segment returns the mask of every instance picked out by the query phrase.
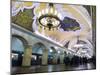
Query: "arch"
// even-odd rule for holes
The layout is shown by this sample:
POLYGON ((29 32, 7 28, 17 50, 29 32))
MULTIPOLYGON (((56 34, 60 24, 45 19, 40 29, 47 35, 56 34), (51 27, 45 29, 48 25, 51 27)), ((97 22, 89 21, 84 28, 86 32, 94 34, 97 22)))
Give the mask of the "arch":
MULTIPOLYGON (((37 43, 35 43, 32 48, 32 52, 34 53, 41 54, 42 55, 40 63, 42 63, 42 65, 47 65, 48 63, 48 49, 43 43, 39 42, 37 43)), ((38 59, 37 58, 37 60, 38 60, 38 59)))
POLYGON ((57 52, 57 50, 53 47, 49 47, 55 52, 57 52))
POLYGON ((43 43, 39 42, 37 43, 35 43, 32 48, 32 52, 34 53, 43 54, 43 50, 46 50, 46 47, 43 43))
POLYGON ((28 44, 27 40, 23 37, 18 35, 12 35, 12 37, 15 37, 21 40, 22 41, 24 45, 28 45, 28 44))
POLYGON ((48 55, 53 55, 57 53, 57 50, 52 46, 49 48, 48 55), (52 51, 52 52, 51 53, 51 51, 52 51))
POLYGON ((23 37, 16 35, 12 35, 11 46, 12 51, 16 51, 20 52, 18 51, 23 52, 24 50, 26 45, 28 45, 28 43, 23 37))

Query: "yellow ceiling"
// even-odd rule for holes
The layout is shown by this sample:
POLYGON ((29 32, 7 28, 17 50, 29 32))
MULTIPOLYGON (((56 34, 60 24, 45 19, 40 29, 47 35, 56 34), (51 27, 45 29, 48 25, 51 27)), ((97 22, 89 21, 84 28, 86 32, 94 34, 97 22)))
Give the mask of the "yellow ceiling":
MULTIPOLYGON (((91 20, 89 20, 85 17, 83 16, 87 16, 85 14, 81 13, 80 9, 77 8, 79 7, 83 7, 81 6, 77 5, 79 6, 75 5, 70 5, 64 4, 63 6, 63 10, 70 13, 79 23, 79 24, 84 26, 82 26, 83 28, 80 32, 76 31, 76 32, 71 31, 67 32, 68 31, 62 31, 58 30, 50 31, 47 29, 45 30, 40 28, 39 30, 41 34, 48 36, 56 41, 61 42, 59 43, 65 44, 65 41, 71 40, 75 39, 76 40, 77 35, 79 35, 81 40, 81 38, 87 38, 91 31, 92 30, 90 26, 91 26, 90 23, 87 22, 91 20)), ((44 4, 44 6, 41 2, 41 5, 40 4, 39 9, 41 7, 41 10, 40 11, 45 8, 43 7, 47 5, 44 4)), ((36 11, 36 12, 40 12, 38 11, 40 10, 36 11)))
MULTIPOLYGON (((76 39, 76 36, 79 35, 81 39, 82 38, 84 38, 82 37, 87 38, 89 35, 90 37, 91 29, 92 31, 91 27, 91 23, 90 21, 89 23, 90 19, 86 17, 88 16, 86 15, 84 10, 84 14, 83 11, 80 11, 85 9, 80 5, 71 5, 67 4, 69 5, 65 4, 60 4, 62 5, 62 9, 66 12, 70 13, 76 20, 78 22, 79 22, 80 25, 82 25, 82 31, 81 29, 79 33, 79 31, 72 32, 74 31, 68 31, 70 32, 57 30, 52 31, 46 30, 39 28, 38 29, 39 32, 43 35, 50 37, 56 41, 58 41, 60 43, 64 44, 65 41, 76 39), (80 7, 82 8, 84 9, 80 9, 80 7)), ((23 2, 21 3, 16 5, 16 8, 21 7, 23 8, 25 6, 29 7, 35 4, 32 2, 23 2)), ((35 13, 37 13, 38 14, 41 10, 46 8, 47 4, 45 3, 40 3, 40 5, 35 9, 35 13)), ((16 2, 12 2, 12 5, 16 4, 14 3, 16 2)))

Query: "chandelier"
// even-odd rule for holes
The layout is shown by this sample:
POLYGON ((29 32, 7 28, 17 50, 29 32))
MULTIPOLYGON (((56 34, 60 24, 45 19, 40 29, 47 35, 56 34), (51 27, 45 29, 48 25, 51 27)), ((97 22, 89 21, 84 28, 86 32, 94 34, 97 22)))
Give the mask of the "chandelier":
POLYGON ((44 29, 46 29, 51 30, 52 28, 52 30, 57 29, 58 29, 59 25, 60 27, 61 19, 61 14, 59 13, 58 12, 55 8, 53 4, 54 3, 49 3, 48 7, 47 8, 42 10, 42 11, 39 12, 38 17, 38 22, 41 28, 44 27, 44 29))

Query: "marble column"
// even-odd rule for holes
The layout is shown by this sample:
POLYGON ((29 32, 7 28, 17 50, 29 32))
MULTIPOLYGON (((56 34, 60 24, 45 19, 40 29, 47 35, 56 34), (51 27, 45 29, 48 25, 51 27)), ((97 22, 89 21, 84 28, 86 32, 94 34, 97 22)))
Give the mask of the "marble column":
POLYGON ((46 48, 44 51, 43 49, 42 61, 42 65, 47 65, 48 63, 48 50, 46 48))
POLYGON ((52 57, 55 57, 53 59, 53 63, 56 64, 57 64, 58 58, 58 54, 56 54, 52 57))
POLYGON ((64 62, 64 54, 61 54, 60 57, 60 64, 63 64, 64 62))
POLYGON ((31 62, 32 50, 32 46, 28 45, 26 46, 25 47, 24 54, 22 64, 22 66, 31 66, 31 62))

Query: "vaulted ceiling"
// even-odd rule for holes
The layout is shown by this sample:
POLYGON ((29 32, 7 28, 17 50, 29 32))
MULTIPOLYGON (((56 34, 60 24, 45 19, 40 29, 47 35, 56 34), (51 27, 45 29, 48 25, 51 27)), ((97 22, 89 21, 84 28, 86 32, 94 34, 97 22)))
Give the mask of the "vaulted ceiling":
POLYGON ((33 32, 37 31, 42 35, 46 36, 48 38, 53 39, 53 40, 58 42, 64 46, 69 41, 70 41, 69 45, 70 47, 76 44, 77 42, 77 37, 81 40, 85 40, 83 41, 90 39, 88 40, 92 40, 92 15, 91 8, 94 6, 88 6, 78 5, 62 4, 54 4, 54 6, 59 13, 61 13, 63 18, 62 21, 64 21, 64 18, 67 17, 71 19, 71 20, 75 19, 78 25, 79 23, 80 29, 76 28, 74 24, 76 22, 72 22, 71 25, 73 25, 73 28, 70 28, 69 31, 66 27, 65 30, 62 28, 60 27, 57 31, 57 29, 49 31, 48 29, 44 29, 39 26, 39 24, 37 24, 36 20, 39 12, 46 8, 48 4, 49 3, 45 3, 41 2, 43 3, 33 2, 21 2, 12 1, 12 22, 17 24, 33 32), (75 29, 77 30, 74 30, 75 29))

